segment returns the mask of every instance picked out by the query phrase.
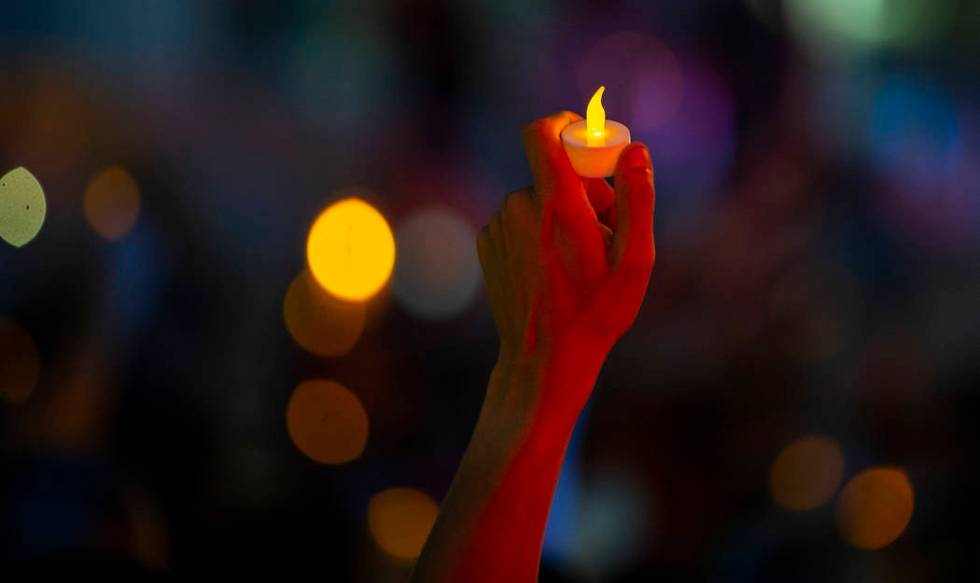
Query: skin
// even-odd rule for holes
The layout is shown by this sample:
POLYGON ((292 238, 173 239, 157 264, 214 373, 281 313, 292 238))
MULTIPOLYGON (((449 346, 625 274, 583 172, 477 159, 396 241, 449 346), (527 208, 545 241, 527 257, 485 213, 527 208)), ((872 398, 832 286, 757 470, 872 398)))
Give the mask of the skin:
POLYGON ((529 582, 537 580, 542 542, 549 509, 571 433, 610 349, 633 323, 646 291, 655 256, 652 226, 655 195, 652 166, 646 146, 631 143, 620 155, 615 176, 615 191, 602 179, 582 179, 573 171, 559 139, 562 128, 582 118, 571 112, 562 112, 528 124, 522 135, 535 186, 509 194, 500 210, 478 235, 477 246, 501 346, 473 436, 412 576, 415 583, 504 581, 529 582))

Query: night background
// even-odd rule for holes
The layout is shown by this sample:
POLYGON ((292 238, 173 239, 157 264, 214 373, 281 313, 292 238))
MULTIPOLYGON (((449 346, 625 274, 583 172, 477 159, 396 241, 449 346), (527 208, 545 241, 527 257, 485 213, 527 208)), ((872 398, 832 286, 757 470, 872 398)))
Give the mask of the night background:
MULTIPOLYGON (((409 1, 283 2, 104 1, 0 2, 0 176, 24 166, 43 187, 46 215, 37 237, 21 247, 0 242, 0 576, 59 573, 170 577, 305 576, 327 581, 405 582, 468 441, 498 349, 474 239, 507 193, 531 183, 519 135, 527 122, 565 108, 583 113, 593 90, 605 84, 605 111, 650 147, 656 173, 656 265, 638 321, 611 353, 569 449, 546 535, 541 581, 889 581, 980 581, 980 4, 972 0, 409 1), (306 239, 320 211, 353 195, 373 205, 391 225, 398 252, 390 282, 376 295, 358 304, 332 298, 307 271, 306 239)), ((0 201, 0 236, 20 220, 0 201)))

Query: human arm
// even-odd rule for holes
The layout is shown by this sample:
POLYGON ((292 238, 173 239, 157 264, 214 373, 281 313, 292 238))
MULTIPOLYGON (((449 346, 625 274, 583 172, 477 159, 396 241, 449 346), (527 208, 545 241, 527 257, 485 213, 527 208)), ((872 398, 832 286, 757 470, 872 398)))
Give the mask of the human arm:
POLYGON ((479 234, 477 244, 501 346, 474 433, 414 572, 413 582, 535 581, 549 508, 570 435, 610 348, 632 323, 644 296, 654 260, 652 225, 654 198, 651 161, 644 145, 632 144, 623 151, 615 174, 615 193, 603 179, 582 179, 573 171, 559 140, 560 130, 580 117, 566 112, 533 122, 522 134, 534 180, 534 187, 509 194, 502 208, 479 234))

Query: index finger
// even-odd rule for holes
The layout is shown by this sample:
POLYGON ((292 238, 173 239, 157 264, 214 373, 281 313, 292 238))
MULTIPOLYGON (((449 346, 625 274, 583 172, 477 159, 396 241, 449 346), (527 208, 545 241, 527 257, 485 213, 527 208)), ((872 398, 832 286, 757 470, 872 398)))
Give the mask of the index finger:
POLYGON ((582 119, 580 115, 568 111, 564 111, 536 120, 524 127, 522 138, 534 181, 536 202, 540 203, 563 192, 574 192, 573 188, 581 188, 581 180, 572 167, 561 143, 560 133, 568 125, 582 119))

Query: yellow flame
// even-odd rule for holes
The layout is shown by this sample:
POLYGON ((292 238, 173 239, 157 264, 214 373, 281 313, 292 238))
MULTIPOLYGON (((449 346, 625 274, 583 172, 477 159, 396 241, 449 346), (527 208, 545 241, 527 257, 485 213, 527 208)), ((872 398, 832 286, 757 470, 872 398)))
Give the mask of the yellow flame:
POLYGON ((592 146, 604 145, 605 141, 605 111, 601 103, 601 99, 604 92, 604 86, 600 86, 596 91, 588 103, 586 115, 587 127, 587 145, 592 146))

